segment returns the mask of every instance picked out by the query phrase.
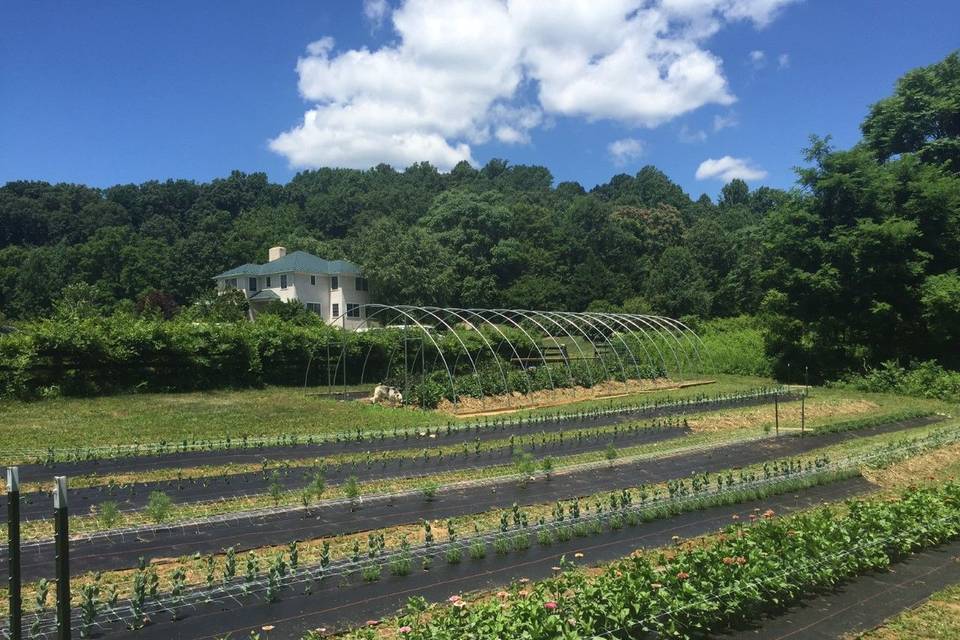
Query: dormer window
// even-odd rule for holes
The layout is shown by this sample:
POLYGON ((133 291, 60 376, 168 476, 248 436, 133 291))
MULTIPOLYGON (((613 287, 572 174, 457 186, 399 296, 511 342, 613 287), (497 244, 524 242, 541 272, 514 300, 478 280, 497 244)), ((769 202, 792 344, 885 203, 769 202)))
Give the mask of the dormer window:
POLYGON ((310 278, 310 282, 311 286, 316 286, 316 277, 315 275, 311 275, 310 278))
POLYGON ((331 276, 331 290, 337 290, 340 288, 339 285, 339 277, 337 276, 331 276))
POLYGON ((255 277, 250 277, 248 281, 248 287, 251 292, 256 292, 257 290, 257 278, 255 277))
POLYGON ((280 277, 280 288, 282 289, 286 289, 287 287, 287 275, 285 274, 281 274, 280 277))
POLYGON ((265 279, 265 286, 266 288, 270 288, 272 286, 271 283, 271 276, 266 276, 265 279))

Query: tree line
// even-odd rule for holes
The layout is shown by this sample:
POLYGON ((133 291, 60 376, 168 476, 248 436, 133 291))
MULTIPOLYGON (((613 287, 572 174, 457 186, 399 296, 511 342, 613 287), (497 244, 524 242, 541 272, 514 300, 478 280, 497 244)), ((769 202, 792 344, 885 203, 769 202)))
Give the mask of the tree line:
POLYGON ((621 174, 589 190, 574 182, 556 182, 548 169, 493 160, 478 169, 463 162, 446 174, 423 162, 399 171, 383 164, 366 171, 327 168, 301 172, 286 184, 271 183, 263 173, 238 173, 206 183, 183 180, 154 181, 99 189, 80 185, 19 181, 0 186, 0 304, 8 325, 46 316, 65 302, 90 305, 101 313, 140 312, 160 306, 171 317, 178 307, 211 306, 214 274, 245 262, 262 262, 273 244, 360 263, 369 278, 373 300, 391 303, 551 309, 651 311, 675 317, 757 316, 778 374, 802 365, 821 378, 889 360, 933 359, 949 367, 960 368, 960 58, 955 52, 939 63, 912 71, 900 79, 892 95, 872 106, 862 124, 863 140, 849 150, 834 149, 829 138, 811 138, 794 189, 751 188, 738 179, 726 185, 715 202, 705 195, 694 200, 660 170, 648 165, 633 175, 621 174))

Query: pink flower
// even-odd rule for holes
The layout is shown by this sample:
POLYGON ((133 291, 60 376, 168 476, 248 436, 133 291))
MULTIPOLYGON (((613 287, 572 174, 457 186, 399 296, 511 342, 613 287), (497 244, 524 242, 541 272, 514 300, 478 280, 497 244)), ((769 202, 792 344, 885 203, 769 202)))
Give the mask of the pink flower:
POLYGON ((369 620, 367 621, 366 622, 366 626, 376 626, 380 624, 380 621, 376 620, 369 620))
POLYGON ((678 580, 683 581, 689 578, 690 574, 686 572, 682 571, 681 571, 676 576, 678 580))
POLYGON ((463 599, 458 595, 453 595, 448 598, 448 602, 455 603, 460 601, 463 599))
POLYGON ((411 632, 412 631, 412 627, 408 625, 406 625, 399 628, 398 631, 401 634, 407 634, 411 632))
POLYGON ((558 605, 555 601, 548 601, 544 603, 544 607, 549 610, 552 611, 557 609, 558 605))
POLYGON ((505 591, 500 591, 496 594, 498 598, 504 599, 509 598, 509 593, 505 591))

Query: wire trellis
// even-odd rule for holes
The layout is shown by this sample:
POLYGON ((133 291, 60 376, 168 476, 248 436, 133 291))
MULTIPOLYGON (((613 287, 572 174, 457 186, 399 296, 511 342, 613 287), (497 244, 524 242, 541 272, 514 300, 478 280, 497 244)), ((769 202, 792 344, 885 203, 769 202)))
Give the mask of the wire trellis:
MULTIPOLYGON (((707 491, 690 495, 658 498, 638 504, 628 504, 564 521, 536 523, 506 531, 493 531, 465 537, 455 541, 419 545, 406 550, 393 550, 358 560, 348 558, 332 562, 328 565, 314 564, 290 569, 290 573, 279 577, 269 573, 252 580, 242 577, 220 583, 216 587, 198 586, 185 589, 183 594, 173 597, 168 592, 138 608, 140 615, 174 614, 179 610, 196 610, 205 605, 230 601, 242 605, 244 600, 274 591, 318 582, 322 580, 352 575, 374 565, 382 568, 401 558, 411 562, 443 555, 453 549, 467 549, 476 544, 487 545, 505 537, 532 536, 545 532, 551 534, 574 525, 603 526, 613 516, 627 517, 632 514, 640 518, 680 512, 690 507, 703 507, 710 500, 752 492, 782 485, 788 490, 798 481, 841 475, 878 461, 889 462, 934 448, 960 442, 960 428, 944 429, 910 441, 883 447, 875 451, 811 466, 798 472, 789 472, 712 490, 712 483, 706 482, 707 491)), ((72 611, 72 626, 78 629, 85 625, 106 629, 109 625, 130 623, 133 609, 130 600, 112 605, 104 604, 95 621, 85 620, 82 610, 72 611)), ((42 637, 56 631, 56 621, 49 617, 34 626, 35 636, 42 637)))

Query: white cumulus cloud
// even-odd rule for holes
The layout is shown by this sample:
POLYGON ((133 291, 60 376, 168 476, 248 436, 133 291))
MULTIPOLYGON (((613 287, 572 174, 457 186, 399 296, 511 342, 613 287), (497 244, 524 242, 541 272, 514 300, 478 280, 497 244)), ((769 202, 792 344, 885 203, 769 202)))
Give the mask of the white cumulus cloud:
POLYGON ((734 127, 738 125, 739 121, 735 113, 731 112, 725 115, 718 114, 713 117, 713 130, 716 132, 728 128, 734 127))
POLYGON ((688 125, 684 124, 679 131, 678 138, 681 142, 689 144, 705 142, 708 136, 706 132, 701 129, 691 129, 688 125))
POLYGON ((310 105, 300 122, 270 141, 270 147, 296 167, 339 166, 365 168, 383 161, 401 167, 424 159, 445 170, 462 160, 473 162, 471 146, 494 140, 515 144, 529 143, 531 132, 560 116, 610 120, 634 127, 654 127, 708 104, 730 105, 734 102, 719 58, 705 48, 706 39, 732 21, 748 20, 761 29, 791 0, 557 0, 548 3, 537 0, 405 0, 394 7, 385 0, 365 0, 364 13, 371 22, 390 20, 396 38, 376 49, 361 48, 338 51, 330 36, 309 44, 296 66, 300 94, 310 105))
POLYGON ((644 145, 641 140, 634 138, 624 138, 613 141, 609 144, 607 149, 614 163, 619 166, 623 165, 642 156, 644 149, 644 145))
POLYGON ((750 159, 737 158, 727 155, 717 159, 707 159, 700 164, 696 172, 697 180, 719 179, 726 183, 738 178, 747 181, 757 180, 765 178, 768 173, 764 170, 750 165, 750 159))
POLYGON ((782 69, 790 67, 790 57, 788 53, 783 53, 778 56, 778 67, 782 69))
POLYGON ((375 27, 379 27, 383 22, 389 12, 389 3, 385 0, 364 0, 363 5, 364 15, 375 27))

